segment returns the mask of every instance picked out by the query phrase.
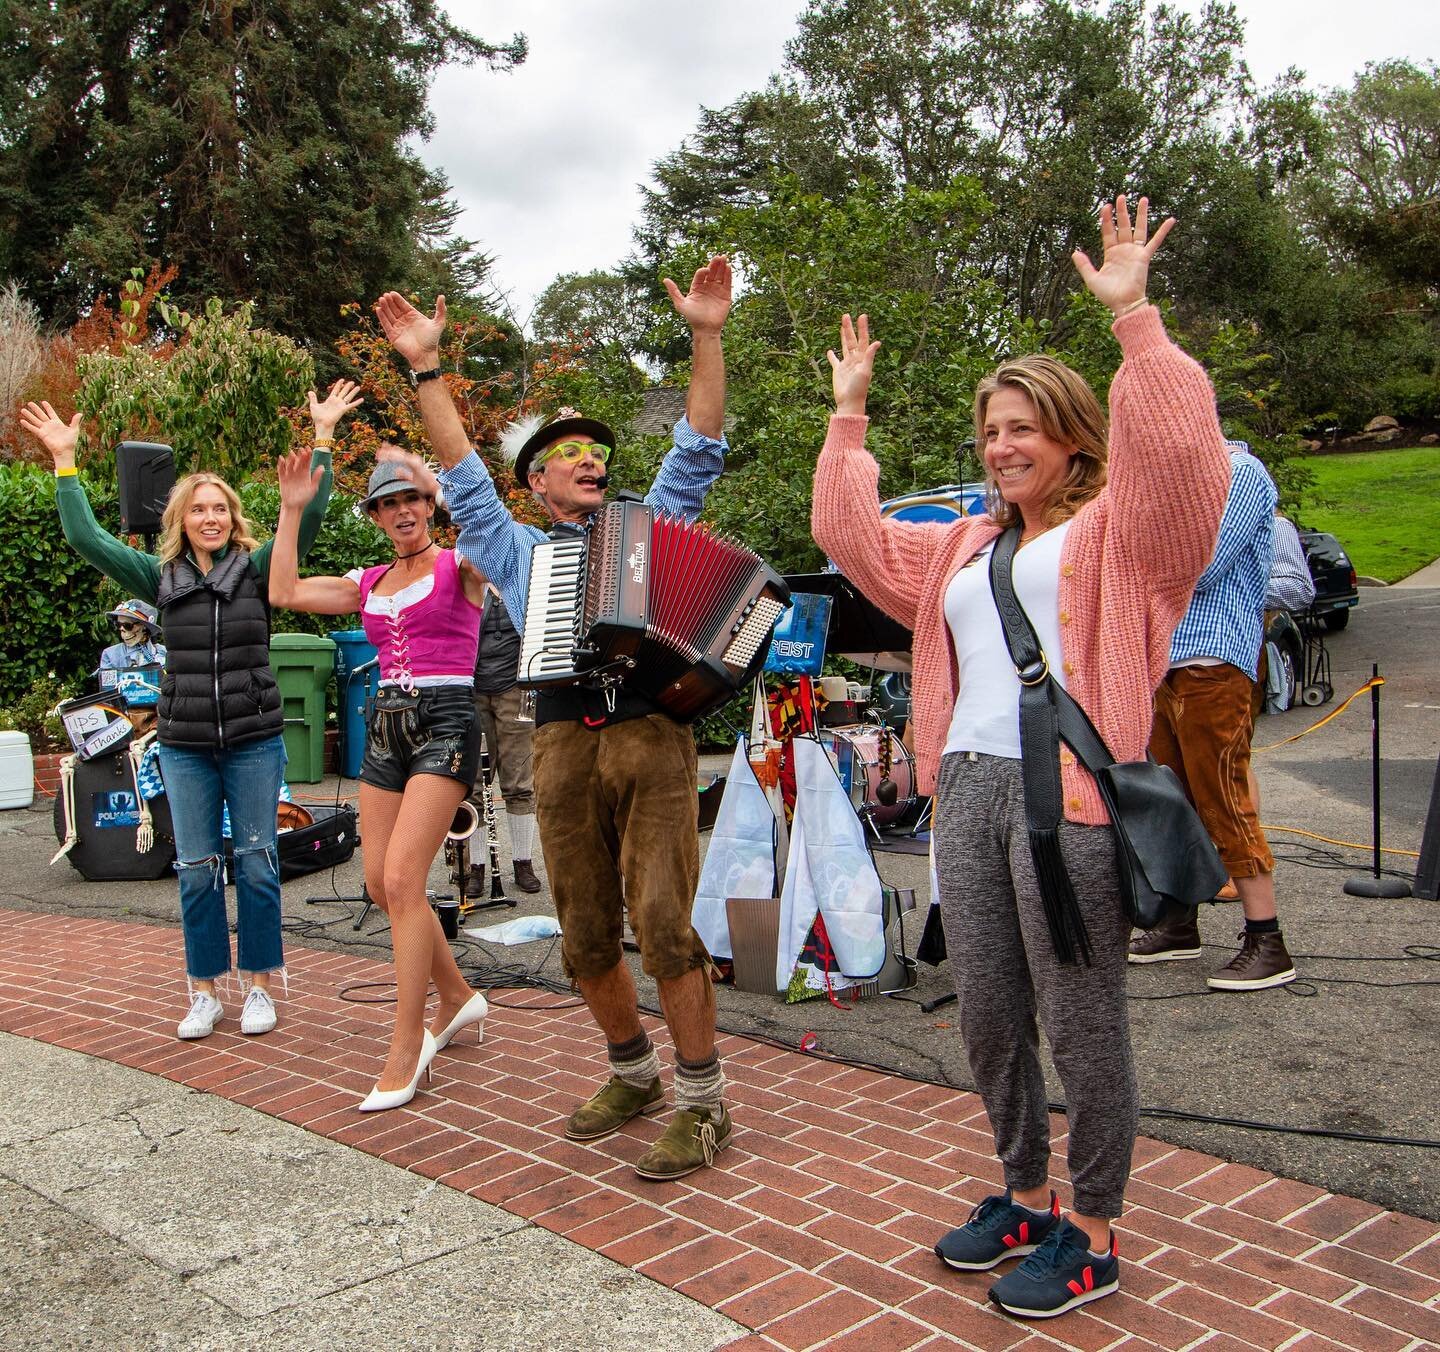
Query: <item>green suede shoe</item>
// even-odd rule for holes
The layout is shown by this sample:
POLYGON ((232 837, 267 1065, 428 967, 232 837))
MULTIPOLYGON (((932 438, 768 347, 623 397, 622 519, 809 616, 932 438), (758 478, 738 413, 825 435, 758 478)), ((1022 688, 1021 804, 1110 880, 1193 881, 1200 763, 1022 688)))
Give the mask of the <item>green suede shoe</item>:
POLYGON ((716 1155, 730 1144, 732 1129, 731 1119, 723 1106, 718 1109, 718 1117, 703 1109, 692 1110, 678 1109, 669 1127, 651 1149, 641 1156, 634 1166, 638 1175, 649 1180, 664 1181, 680 1178, 712 1163, 716 1155))
POLYGON ((567 1138, 578 1141, 588 1141, 609 1135, 635 1116, 654 1113, 664 1108, 664 1093, 658 1076, 645 1088, 639 1089, 612 1075, 605 1086, 587 1102, 576 1109, 567 1122, 565 1132, 567 1138))

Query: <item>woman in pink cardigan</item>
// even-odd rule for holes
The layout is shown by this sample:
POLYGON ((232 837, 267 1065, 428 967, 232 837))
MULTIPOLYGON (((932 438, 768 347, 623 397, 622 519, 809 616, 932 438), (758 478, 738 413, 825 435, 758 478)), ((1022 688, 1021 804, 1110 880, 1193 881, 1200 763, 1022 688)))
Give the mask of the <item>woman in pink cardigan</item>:
POLYGON ((1073 259, 1086 287, 1112 311, 1124 360, 1111 385, 1108 439, 1104 411, 1081 377, 1050 356, 1008 361, 979 384, 973 413, 986 474, 988 514, 948 524, 908 524, 880 517, 877 462, 864 450, 865 405, 876 349, 865 316, 842 319, 842 353, 831 355, 836 410, 817 466, 812 522, 815 540, 872 601, 913 630, 915 742, 921 790, 936 794, 935 839, 940 901, 970 1067, 989 1116, 1008 1187, 936 1244, 937 1255, 959 1271, 985 1271, 1014 1256, 1025 1259, 990 1288, 991 1299, 1011 1314, 1047 1318, 1118 1289, 1118 1258, 1110 1221, 1121 1214, 1136 1126, 1137 1098, 1125 996, 1127 921, 1121 909, 1112 836, 1096 785, 1065 747, 1060 754, 1064 812, 1058 839, 1088 940, 1089 963, 1057 958, 1029 844, 1021 771, 1017 681, 987 576, 990 548, 1004 529, 1020 526, 1013 584, 1056 676, 1083 707, 1118 760, 1142 759, 1149 739, 1154 691, 1166 671, 1171 634, 1213 549, 1229 483, 1229 464, 1208 378, 1170 339, 1145 293, 1150 261, 1174 222, 1168 218, 1147 242, 1147 200, 1141 198, 1133 225, 1123 196, 1100 210, 1104 262, 1098 271, 1080 250, 1073 259), (1048 1039, 1067 1099, 1072 1209, 1066 1218, 1048 1182, 1049 1128, 1036 1019, 1048 1039))

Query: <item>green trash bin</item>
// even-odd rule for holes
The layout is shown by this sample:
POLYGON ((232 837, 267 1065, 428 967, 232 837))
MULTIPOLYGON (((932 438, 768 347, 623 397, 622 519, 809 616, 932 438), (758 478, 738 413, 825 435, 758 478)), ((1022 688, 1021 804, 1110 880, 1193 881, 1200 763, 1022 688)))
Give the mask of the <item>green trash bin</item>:
POLYGON ((271 636, 270 657, 281 695, 284 724, 284 740, 288 761, 285 778, 290 782, 314 783, 323 779, 326 702, 326 692, 334 667, 336 645, 332 639, 305 633, 280 633, 271 636))

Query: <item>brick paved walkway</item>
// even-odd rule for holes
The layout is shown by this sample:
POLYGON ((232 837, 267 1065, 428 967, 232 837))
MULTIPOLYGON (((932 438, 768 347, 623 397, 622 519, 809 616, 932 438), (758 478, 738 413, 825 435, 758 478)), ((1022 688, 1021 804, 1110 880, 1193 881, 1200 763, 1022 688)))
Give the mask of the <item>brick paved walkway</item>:
POLYGON ((344 954, 289 947, 290 992, 277 1031, 261 1040, 239 1037, 237 1011, 205 1042, 178 1043, 172 1030, 184 1003, 181 936, 173 929, 0 910, 0 1029, 119 1062, 248 1105, 488 1201, 681 1291, 756 1331, 735 1348, 1124 1348, 1413 1349, 1440 1344, 1440 1226, 1142 1137, 1121 1234, 1122 1293, 1045 1324, 1024 1326, 992 1311, 984 1297, 992 1276, 949 1273, 930 1252, 935 1239, 1001 1180, 982 1110, 975 1096, 828 1063, 731 1035, 721 1041, 738 1131, 716 1166, 675 1184, 643 1183, 629 1167, 665 1123, 640 1119, 615 1136, 586 1148, 563 1140, 562 1119, 606 1072, 586 1011, 533 991, 496 992, 484 1044, 456 1043, 437 1062, 435 1086, 403 1110, 363 1117, 354 1110, 384 1060, 390 1008, 341 1000, 342 988, 390 978, 388 965, 344 954))

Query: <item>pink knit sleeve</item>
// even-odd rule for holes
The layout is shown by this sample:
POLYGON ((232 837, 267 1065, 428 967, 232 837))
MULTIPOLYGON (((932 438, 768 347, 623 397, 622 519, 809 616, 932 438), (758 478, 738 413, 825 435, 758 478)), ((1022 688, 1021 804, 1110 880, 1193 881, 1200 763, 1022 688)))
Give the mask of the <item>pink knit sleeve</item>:
POLYGON ((1111 504, 1110 529, 1125 556, 1145 572, 1155 589, 1188 594, 1213 553, 1229 485, 1229 460, 1216 410, 1213 390, 1203 368, 1168 339, 1159 311, 1150 305, 1116 321, 1113 328, 1125 355, 1110 388, 1110 452, 1107 493, 1111 504))
POLYGON ((868 417, 832 415, 826 441, 817 463, 812 510, 812 532, 818 545, 876 606, 913 630, 922 583, 932 557, 950 528, 947 524, 902 523, 881 516, 878 492, 879 466, 863 446, 868 417))

